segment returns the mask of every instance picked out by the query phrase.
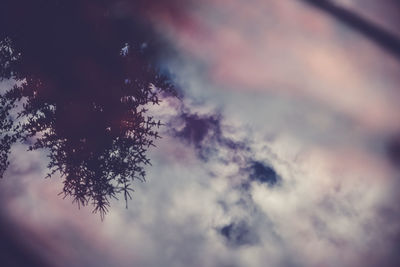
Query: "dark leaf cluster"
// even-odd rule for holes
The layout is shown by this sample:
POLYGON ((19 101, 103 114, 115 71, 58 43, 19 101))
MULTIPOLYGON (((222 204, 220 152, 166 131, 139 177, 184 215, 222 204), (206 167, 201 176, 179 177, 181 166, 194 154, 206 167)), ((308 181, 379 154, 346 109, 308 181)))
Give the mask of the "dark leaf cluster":
POLYGON ((135 9, 135 1, 131 1, 129 13, 121 8, 120 1, 102 0, 3 0, 0 11, 0 80, 13 79, 18 83, 0 96, 0 177, 6 169, 11 146, 16 142, 31 142, 30 150, 44 149, 49 154, 49 176, 59 172, 64 180, 63 196, 71 196, 80 205, 94 204, 94 210, 104 216, 110 203, 110 199, 122 194, 126 200, 131 197, 133 179, 144 181, 145 177, 144 167, 151 163, 146 156, 147 150, 159 136, 156 129, 162 124, 146 114, 147 108, 160 102, 160 93, 175 94, 171 81, 157 69, 155 62, 160 53, 161 42, 141 17, 140 9, 135 9))

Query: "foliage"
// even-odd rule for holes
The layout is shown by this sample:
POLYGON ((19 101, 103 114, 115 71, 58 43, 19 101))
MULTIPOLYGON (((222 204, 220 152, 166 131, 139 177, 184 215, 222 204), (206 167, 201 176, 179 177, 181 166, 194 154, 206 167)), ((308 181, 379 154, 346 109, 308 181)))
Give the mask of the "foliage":
POLYGON ((72 196, 79 205, 94 204, 94 211, 104 216, 109 205, 110 198, 123 194, 126 201, 131 197, 133 179, 145 180, 144 166, 150 163, 145 152, 159 136, 156 129, 162 124, 146 114, 146 106, 158 104, 160 93, 175 94, 170 79, 160 73, 155 64, 161 44, 157 36, 132 9, 129 14, 121 9, 118 1, 104 0, 91 1, 69 0, 4 0, 0 13, 0 79, 14 79, 19 83, 1 95, 0 102, 0 177, 8 166, 8 157, 12 144, 16 142, 32 142, 29 150, 46 149, 49 159, 49 176, 59 172, 64 180, 63 196, 72 196), (17 113, 18 106, 23 106, 17 113))

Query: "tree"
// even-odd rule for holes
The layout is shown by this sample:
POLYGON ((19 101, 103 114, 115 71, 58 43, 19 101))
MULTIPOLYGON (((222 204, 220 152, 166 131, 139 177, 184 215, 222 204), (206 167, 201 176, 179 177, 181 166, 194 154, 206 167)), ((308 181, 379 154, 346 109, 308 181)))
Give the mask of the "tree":
MULTIPOLYGON (((388 31, 381 27, 377 24, 367 19, 348 8, 338 5, 335 1, 325 0, 301 0, 304 2, 313 6, 317 8, 358 32, 371 41, 387 52, 390 53, 398 59, 400 59, 400 39, 394 34, 388 31)), ((400 5, 393 1, 392 5, 400 5)))
POLYGON ((107 211, 110 199, 122 193, 126 202, 131 196, 133 179, 145 180, 144 166, 151 163, 146 156, 147 150, 159 136, 156 129, 162 124, 146 114, 146 106, 158 104, 160 93, 176 94, 174 88, 167 76, 161 74, 155 64, 162 44, 153 31, 141 18, 142 2, 130 1, 129 15, 120 1, 104 0, 3 0, 0 15, 0 79, 15 79, 18 84, 0 96, 0 177, 9 165, 8 156, 12 145, 17 142, 31 142, 30 150, 47 149, 49 159, 49 177, 58 171, 64 179, 63 196, 71 196, 78 205, 94 204, 94 212, 100 212, 102 218, 107 211), (14 114, 22 105, 22 110, 14 114))

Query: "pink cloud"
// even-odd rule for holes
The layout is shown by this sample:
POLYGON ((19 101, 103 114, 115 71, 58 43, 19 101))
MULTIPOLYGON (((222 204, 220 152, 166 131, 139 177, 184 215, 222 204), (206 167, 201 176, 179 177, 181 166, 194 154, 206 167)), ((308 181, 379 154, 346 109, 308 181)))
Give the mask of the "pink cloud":
POLYGON ((400 63, 384 53, 361 36, 342 25, 328 16, 297 1, 252 1, 251 4, 239 1, 203 1, 202 9, 190 11, 188 23, 172 23, 167 19, 159 27, 171 33, 171 38, 187 53, 206 66, 208 77, 221 87, 240 90, 264 92, 289 97, 303 98, 319 102, 323 105, 350 118, 362 127, 372 131, 400 131, 400 121, 398 117, 400 110, 397 100, 400 96, 396 89, 400 70, 400 63))

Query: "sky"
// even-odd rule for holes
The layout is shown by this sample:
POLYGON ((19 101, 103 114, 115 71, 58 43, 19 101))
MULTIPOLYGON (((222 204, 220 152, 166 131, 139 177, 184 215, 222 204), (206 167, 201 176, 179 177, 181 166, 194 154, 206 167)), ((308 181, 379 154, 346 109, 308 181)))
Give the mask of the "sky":
MULTIPOLYGON (((134 266, 153 267, 164 266, 273 267, 316 266, 398 266, 400 262, 399 178, 400 146, 400 90, 400 58, 395 45, 387 46, 372 31, 360 32, 360 27, 320 8, 310 1, 294 0, 283 1, 263 0, 201 0, 194 2, 171 1, 171 6, 150 9, 147 16, 156 31, 174 49, 163 57, 160 67, 169 73, 179 87, 182 97, 163 96, 160 106, 149 106, 149 112, 166 124, 160 131, 162 138, 147 153, 153 165, 146 168, 146 182, 135 182, 135 191, 127 209, 123 200, 113 201, 110 211, 103 220, 88 207, 79 208, 69 199, 58 195, 63 186, 61 178, 46 179, 46 154, 42 151, 26 152, 24 145, 14 145, 11 156, 11 164, 0 184, 0 254, 7 266, 134 266)), ((400 6, 395 0, 336 0, 333 4, 355 14, 374 27, 383 30, 395 39, 400 37, 398 25, 400 6)), ((2 81, 2 89, 10 87, 11 81, 2 81)))

